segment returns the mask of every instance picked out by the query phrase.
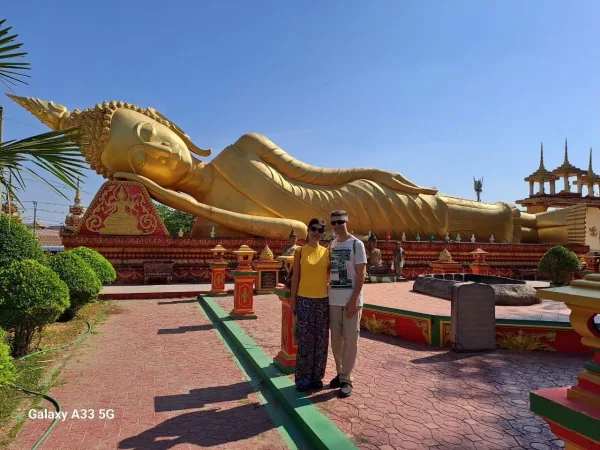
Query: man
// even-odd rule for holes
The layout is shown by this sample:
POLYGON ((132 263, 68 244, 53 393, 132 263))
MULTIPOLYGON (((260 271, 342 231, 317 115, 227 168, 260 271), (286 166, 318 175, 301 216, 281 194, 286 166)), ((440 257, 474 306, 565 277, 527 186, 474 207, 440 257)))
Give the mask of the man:
POLYGON ((351 395, 353 388, 353 371, 356 361, 360 331, 360 322, 362 314, 363 296, 362 291, 365 279, 367 261, 364 243, 348 233, 348 216, 347 212, 339 210, 331 213, 331 222, 333 231, 337 237, 331 244, 331 270, 329 292, 331 339, 332 350, 335 360, 338 375, 331 381, 330 387, 334 389, 340 388, 339 397, 347 397, 351 395))

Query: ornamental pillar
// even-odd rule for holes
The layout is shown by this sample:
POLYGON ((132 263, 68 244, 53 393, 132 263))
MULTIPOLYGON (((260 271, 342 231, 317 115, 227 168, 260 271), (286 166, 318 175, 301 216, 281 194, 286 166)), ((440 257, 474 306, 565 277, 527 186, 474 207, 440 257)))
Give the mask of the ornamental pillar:
POLYGON ((234 282, 234 307, 230 314, 233 319, 256 319, 257 317, 254 312, 253 307, 253 298, 254 284, 256 280, 257 272, 253 270, 251 265, 253 257, 256 252, 246 245, 242 245, 239 249, 233 252, 236 256, 238 260, 238 267, 233 274, 234 282))
POLYGON ((583 279, 571 281, 570 286, 538 290, 536 294, 538 298, 564 302, 571 311, 570 320, 573 329, 582 337, 581 342, 590 349, 593 355, 592 360, 584 364, 584 371, 579 374, 577 386, 553 388, 530 392, 530 409, 548 423, 553 433, 564 442, 567 450, 600 448, 600 330, 594 319, 600 312, 600 274, 589 274, 583 279))
POLYGON ((226 295, 225 283, 226 277, 226 270, 228 266, 228 262, 223 259, 223 255, 227 250, 220 245, 218 245, 210 251, 214 254, 214 259, 209 263, 211 276, 211 289, 209 293, 212 296, 221 296, 226 295))
POLYGON ((280 286, 275 290, 275 294, 278 295, 279 299, 282 303, 281 328, 281 348, 274 360, 275 365, 284 373, 293 373, 295 369, 298 346, 295 336, 293 332, 295 318, 292 312, 290 299, 291 293, 288 288, 280 286))

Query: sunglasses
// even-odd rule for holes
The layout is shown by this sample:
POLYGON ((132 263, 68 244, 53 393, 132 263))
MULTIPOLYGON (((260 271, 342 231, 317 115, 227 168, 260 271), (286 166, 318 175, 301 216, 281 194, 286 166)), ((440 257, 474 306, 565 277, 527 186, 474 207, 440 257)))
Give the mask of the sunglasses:
POLYGON ((338 220, 334 221, 331 221, 331 225, 335 226, 336 225, 341 225, 347 222, 346 220, 338 220))
POLYGON ((324 233, 325 229, 323 228, 318 228, 314 226, 313 225, 310 229, 310 231, 314 232, 323 233, 324 233))

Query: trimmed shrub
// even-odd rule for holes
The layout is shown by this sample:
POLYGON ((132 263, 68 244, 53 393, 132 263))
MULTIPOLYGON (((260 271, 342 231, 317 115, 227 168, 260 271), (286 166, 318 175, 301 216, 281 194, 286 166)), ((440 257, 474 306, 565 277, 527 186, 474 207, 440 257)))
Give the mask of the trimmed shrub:
POLYGON ((4 330, 0 329, 0 386, 1 386, 14 381, 15 377, 15 370, 12 358, 10 354, 10 347, 6 341, 6 334, 4 330))
POLYGON ((98 294, 103 287, 97 275, 87 262, 72 251, 66 251, 53 256, 49 262, 50 267, 67 285, 69 292, 70 306, 60 320, 70 320, 74 315, 76 311, 84 305, 96 299, 98 294))
POLYGON ((91 249, 84 247, 79 247, 71 251, 75 254, 87 262, 97 275, 103 285, 108 285, 115 281, 116 277, 116 271, 110 262, 103 256, 99 253, 91 249))
POLYGON ((11 343, 12 353, 15 357, 24 355, 28 352, 34 333, 45 325, 54 322, 69 305, 69 293, 67 285, 50 268, 35 260, 27 259, 13 262, 10 267, 0 270, 0 327, 12 331, 11 343))
POLYGON ((580 269, 580 262, 576 254, 563 246, 559 245, 547 251, 538 264, 538 272, 547 275, 554 285, 564 285, 569 282, 573 274, 580 269))
POLYGON ((0 213, 0 268, 7 268, 13 261, 17 261, 25 259, 32 259, 41 262, 45 260, 41 247, 36 239, 34 234, 22 224, 18 223, 13 219, 9 219, 8 215, 0 213))

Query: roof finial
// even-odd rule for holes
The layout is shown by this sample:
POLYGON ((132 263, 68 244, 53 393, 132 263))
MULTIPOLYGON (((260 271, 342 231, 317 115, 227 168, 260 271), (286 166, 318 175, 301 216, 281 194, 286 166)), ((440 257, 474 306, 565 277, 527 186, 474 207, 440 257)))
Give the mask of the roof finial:
POLYGON ((75 205, 80 205, 81 203, 80 183, 80 177, 78 177, 77 182, 77 186, 76 193, 74 201, 75 201, 75 205))
POLYGON ((564 162, 565 164, 569 164, 568 159, 568 149, 567 138, 565 138, 565 153, 564 162))
POLYGON ((541 147, 540 162, 539 170, 544 171, 546 170, 544 166, 543 146, 543 143, 541 143, 541 147))
POLYGON ((590 147, 589 164, 588 170, 588 174, 590 174, 590 176, 593 172, 592 165, 592 148, 590 147))

